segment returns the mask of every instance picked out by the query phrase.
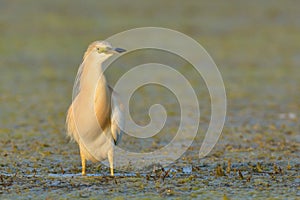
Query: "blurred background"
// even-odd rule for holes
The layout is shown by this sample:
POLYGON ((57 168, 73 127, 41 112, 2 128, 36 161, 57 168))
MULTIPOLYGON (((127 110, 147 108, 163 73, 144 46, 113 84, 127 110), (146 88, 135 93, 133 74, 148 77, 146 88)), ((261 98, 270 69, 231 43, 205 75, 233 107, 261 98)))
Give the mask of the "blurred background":
MULTIPOLYGON (((193 38, 201 44, 213 58, 223 77, 228 99, 227 118, 223 133, 217 146, 205 161, 212 164, 229 159, 235 162, 278 162, 285 166, 291 163, 294 167, 299 167, 300 70, 300 2, 295 0, 281 1, 240 1, 236 0, 230 1, 143 1, 99 1, 95 0, 87 1, 30 0, 20 1, 0 0, 0 7, 0 141, 0 173, 30 173, 34 170, 40 173, 59 173, 62 168, 67 172, 78 173, 80 164, 77 146, 66 139, 64 125, 67 107, 70 103, 74 78, 88 44, 95 40, 101 40, 119 32, 138 27, 155 26, 177 30, 193 38)), ((210 113, 208 94, 204 82, 198 83, 196 78, 188 68, 180 68, 198 85, 200 104, 204 113, 210 113)), ((196 140, 187 155, 180 160, 178 165, 189 163, 196 165, 200 163, 197 152, 201 144, 196 140)), ((144 92, 136 97, 137 107, 143 107, 143 98, 144 92)), ((160 138, 147 144, 149 149, 160 146, 160 138)), ((108 72, 109 79, 113 81, 119 72, 115 68, 112 74, 108 72)), ((209 116, 200 121, 203 125, 200 131, 205 129, 209 116)), ((171 122, 166 132, 174 129, 171 122)), ((96 172, 98 168, 91 165, 91 170, 96 172)), ((171 116, 178 117, 176 109, 171 116)), ((146 93, 152 94, 152 90, 145 89, 146 93)), ((147 105, 152 102, 144 101, 147 105)), ((171 110, 173 104, 169 103, 171 110)), ((175 119, 174 124, 178 124, 175 119)))

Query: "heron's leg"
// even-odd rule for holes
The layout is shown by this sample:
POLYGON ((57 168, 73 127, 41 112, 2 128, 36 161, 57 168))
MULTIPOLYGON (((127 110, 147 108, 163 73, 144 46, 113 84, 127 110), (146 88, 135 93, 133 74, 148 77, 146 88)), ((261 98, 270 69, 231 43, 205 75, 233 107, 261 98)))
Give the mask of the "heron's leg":
POLYGON ((82 150, 80 146, 80 154, 82 165, 82 175, 85 176, 86 174, 86 160, 82 150))
POLYGON ((108 153, 108 159, 110 166, 110 170, 111 176, 114 176, 113 159, 113 150, 110 150, 108 153))

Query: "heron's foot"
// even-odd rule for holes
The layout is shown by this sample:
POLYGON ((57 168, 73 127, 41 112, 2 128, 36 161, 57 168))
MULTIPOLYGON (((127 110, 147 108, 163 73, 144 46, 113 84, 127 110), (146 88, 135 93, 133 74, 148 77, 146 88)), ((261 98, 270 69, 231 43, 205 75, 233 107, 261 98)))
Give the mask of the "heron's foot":
POLYGON ((111 176, 114 176, 114 171, 112 167, 110 170, 111 176))
POLYGON ((82 176, 85 176, 86 174, 86 160, 81 148, 80 149, 80 154, 82 165, 82 176))
POLYGON ((114 168, 113 157, 114 155, 113 154, 114 152, 112 151, 114 150, 108 152, 108 159, 110 166, 110 172, 111 176, 114 176, 114 168))

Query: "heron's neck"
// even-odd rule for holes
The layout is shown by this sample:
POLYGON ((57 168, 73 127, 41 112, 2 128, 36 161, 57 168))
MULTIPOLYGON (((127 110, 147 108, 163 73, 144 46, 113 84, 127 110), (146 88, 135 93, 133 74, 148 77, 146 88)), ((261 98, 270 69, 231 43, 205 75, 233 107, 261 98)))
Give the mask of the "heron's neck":
POLYGON ((80 82, 80 89, 82 93, 85 93, 85 95, 90 95, 94 96, 97 87, 97 91, 102 93, 104 96, 106 93, 106 88, 107 86, 106 79, 103 72, 102 67, 102 63, 104 62, 92 58, 84 61, 84 66, 80 82))

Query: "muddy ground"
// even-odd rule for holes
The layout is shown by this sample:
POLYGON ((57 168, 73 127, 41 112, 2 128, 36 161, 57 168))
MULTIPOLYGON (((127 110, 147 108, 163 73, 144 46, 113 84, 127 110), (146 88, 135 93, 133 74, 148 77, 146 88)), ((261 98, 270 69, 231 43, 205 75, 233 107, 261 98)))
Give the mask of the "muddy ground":
MULTIPOLYGON (((0 1, 0 135, 0 199, 72 199, 77 198, 100 199, 160 199, 164 198, 179 199, 185 198, 198 199, 295 199, 300 198, 299 148, 300 88, 300 33, 299 11, 300 5, 298 1, 257 1, 207 2, 191 1, 185 2, 163 1, 135 2, 108 1, 104 3, 97 1, 82 2, 40 1, 12 2, 14 1, 0 1), (176 68, 188 77, 195 88, 201 109, 200 130, 193 144, 183 156, 170 166, 162 167, 157 162, 137 172, 135 164, 116 170, 116 177, 110 177, 108 168, 100 163, 88 163, 88 176, 82 178, 78 146, 66 139, 64 125, 67 108, 71 101, 71 93, 76 72, 87 44, 94 40, 106 38, 113 34, 132 28, 143 26, 160 26, 180 31, 196 39, 210 54, 216 63, 223 77, 227 94, 227 116, 222 135, 214 149, 208 156, 202 159, 198 158, 199 149, 210 118, 209 94, 201 77, 196 76, 190 66, 183 65, 176 68)), ((171 94, 159 88, 144 88, 133 99, 132 117, 140 124, 147 123, 147 110, 152 102, 151 98, 163 100, 170 117, 166 127, 161 134, 144 142, 132 140, 124 136, 121 146, 130 150, 147 152, 165 145, 177 129, 180 113, 171 94)), ((112 83, 125 69, 114 68, 106 73, 112 83)), ((143 57, 133 55, 132 59, 142 59, 143 57)))

